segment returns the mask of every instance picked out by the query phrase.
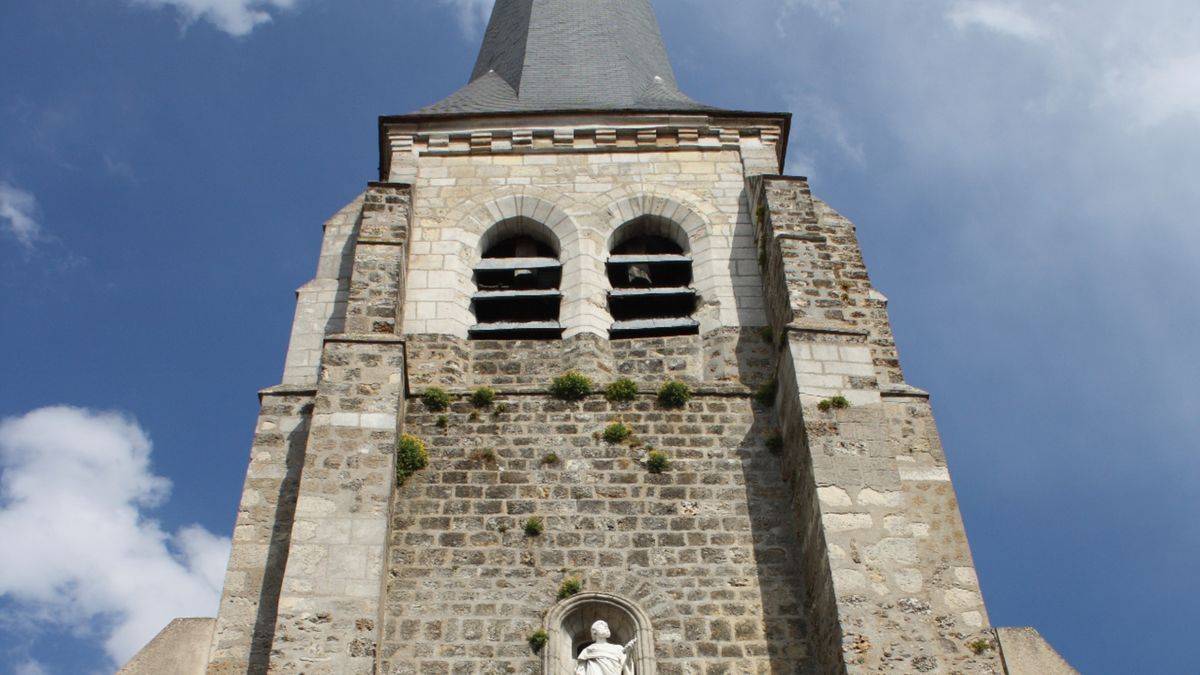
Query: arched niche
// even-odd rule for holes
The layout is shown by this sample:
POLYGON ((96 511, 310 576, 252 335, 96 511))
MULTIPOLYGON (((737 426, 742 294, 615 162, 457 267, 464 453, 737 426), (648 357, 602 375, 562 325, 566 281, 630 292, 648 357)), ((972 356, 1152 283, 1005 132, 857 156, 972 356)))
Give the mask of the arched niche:
POLYGON ((576 663, 575 659, 580 651, 591 643, 590 629, 595 620, 607 621, 612 634, 609 641, 615 644, 625 645, 636 637, 638 641, 631 651, 630 660, 634 665, 636 675, 656 675, 654 636, 649 618, 635 602, 614 594, 606 593, 582 593, 560 602, 546 617, 546 626, 549 640, 543 654, 544 673, 548 675, 574 675, 576 663))

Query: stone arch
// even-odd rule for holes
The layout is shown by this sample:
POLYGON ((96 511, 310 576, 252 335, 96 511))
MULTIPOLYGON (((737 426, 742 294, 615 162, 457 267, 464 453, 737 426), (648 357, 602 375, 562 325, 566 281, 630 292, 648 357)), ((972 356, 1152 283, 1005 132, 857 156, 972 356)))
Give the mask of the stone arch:
POLYGON ((722 215, 717 209, 700 198, 680 190, 646 186, 646 191, 635 193, 628 188, 620 188, 607 195, 610 201, 606 211, 607 225, 605 235, 606 253, 619 243, 627 225, 641 219, 648 220, 665 235, 676 240, 693 259, 694 287, 700 297, 695 317, 700 321, 702 334, 721 325, 721 306, 726 295, 732 296, 732 284, 727 270, 716 263, 728 249, 728 242, 715 230, 722 215))
POLYGON ((630 656, 635 667, 636 675, 656 675, 654 634, 649 615, 634 601, 613 593, 590 592, 576 595, 560 602, 546 616, 545 625, 549 638, 543 657, 543 672, 549 675, 570 675, 574 673, 574 660, 583 640, 591 640, 585 635, 593 622, 601 619, 608 622, 613 633, 612 642, 624 645, 636 637, 637 641, 630 656))
POLYGON ((481 258, 489 230, 506 222, 512 227, 536 228, 553 241, 563 265, 563 291, 562 324, 569 326, 581 302, 578 287, 581 274, 581 231, 574 218, 548 195, 531 193, 529 189, 501 188, 480 199, 463 203, 450 208, 427 227, 419 221, 414 229, 414 244, 427 242, 434 247, 431 255, 415 255, 410 259, 405 332, 449 334, 465 338, 474 320, 470 305, 474 290, 473 273, 481 258))

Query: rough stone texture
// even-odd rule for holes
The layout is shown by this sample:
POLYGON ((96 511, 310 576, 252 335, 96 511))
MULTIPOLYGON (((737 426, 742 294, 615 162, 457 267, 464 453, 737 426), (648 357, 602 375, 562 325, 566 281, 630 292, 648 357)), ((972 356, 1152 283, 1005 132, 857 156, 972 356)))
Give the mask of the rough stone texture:
POLYGON ((403 295, 406 257, 411 214, 411 186, 376 183, 372 183, 364 198, 363 213, 353 256, 353 264, 347 308, 346 331, 352 334, 395 334, 400 317, 401 307, 399 300, 403 295))
POLYGON ((824 668, 844 666, 849 672, 911 671, 1000 672, 999 658, 989 649, 977 655, 966 644, 986 636, 987 618, 949 475, 926 395, 903 383, 882 297, 871 287, 850 225, 811 198, 802 179, 766 178, 750 181, 766 263, 767 297, 775 330, 787 337, 779 364, 780 404, 784 430, 786 468, 797 491, 796 516, 802 523, 805 574, 811 589, 810 621, 815 628, 814 649, 824 668), (847 398, 850 408, 821 411, 820 403, 837 395, 847 398))
POLYGON ((543 392, 550 381, 568 369, 579 370, 601 385, 620 377, 660 382, 669 378, 691 382, 743 384, 754 388, 769 380, 773 363, 773 349, 761 330, 728 328, 714 331, 705 335, 650 338, 609 342, 591 334, 582 334, 563 341, 524 341, 468 340, 442 335, 413 335, 407 339, 410 387, 417 393, 430 386, 460 386, 533 387, 543 392))
POLYGON ((161 675, 167 673, 174 675, 204 675, 208 660, 210 644, 216 620, 211 618, 181 618, 172 621, 119 671, 117 675, 161 675))
POLYGON ((557 401, 543 395, 501 396, 491 410, 477 410, 464 400, 455 404, 443 429, 436 422, 441 415, 413 402, 406 417, 406 429, 430 442, 431 464, 396 492, 391 534, 382 673, 539 673, 542 661, 524 643, 556 601, 554 596, 565 577, 582 578, 586 590, 618 593, 637 600, 650 617, 656 634, 658 673, 810 673, 803 612, 806 585, 795 562, 799 550, 788 510, 788 487, 780 478, 779 459, 767 450, 764 439, 777 428, 771 412, 742 395, 700 394, 681 411, 662 410, 650 395, 631 403, 612 404, 597 396, 576 404, 557 401), (654 476, 640 464, 647 448, 607 444, 595 435, 616 419, 634 428, 637 441, 668 452, 674 464, 667 472, 654 476), (544 518, 545 534, 527 537, 522 525, 530 517, 544 518), (551 451, 558 455, 558 463, 542 463, 551 451))
POLYGON ((398 419, 403 393, 403 354, 400 342, 381 338, 331 338, 326 344, 292 533, 292 541, 278 607, 270 671, 286 673, 371 673, 374 667, 378 630, 379 600, 398 419))
POLYGON ((403 343, 394 334, 399 320, 411 211, 411 186, 371 183, 366 194, 354 249, 345 324, 350 333, 326 338, 291 536, 291 547, 280 593, 269 667, 272 672, 341 673, 369 673, 374 671, 379 629, 380 591, 396 440, 405 392, 403 343))
POLYGON ((279 389, 264 391, 242 497, 232 538, 232 548, 212 643, 210 673, 264 672, 270 652, 281 583, 290 548, 292 525, 313 404, 313 392, 302 389, 279 389))
POLYGON ((1000 628, 996 630, 1001 654, 1008 675, 1078 675, 1078 671, 1070 666, 1033 627, 1023 628, 1000 628))
POLYGON ((676 119, 669 135, 631 128, 570 128, 570 118, 536 120, 557 125, 550 138, 519 128, 471 132, 466 141, 410 129, 408 146, 391 141, 392 172, 413 184, 376 183, 327 224, 318 278, 300 292, 284 385, 265 391, 211 653, 209 673, 535 673, 542 667, 525 640, 550 615, 561 580, 578 575, 589 591, 624 595, 644 610, 653 630, 658 673, 1002 672, 999 650, 969 647, 991 633, 927 394, 904 383, 883 296, 870 285, 852 225, 810 194, 805 180, 777 176, 776 140, 762 123, 692 134, 676 119), (487 230, 517 216, 541 223, 563 255, 563 341, 468 340, 474 268, 487 230), (700 298, 697 336, 609 341, 605 257, 618 227, 645 214, 669 220, 684 233, 700 298), (573 368, 604 384, 624 375, 640 385, 636 403, 560 402, 547 397, 550 379, 573 368), (431 464, 394 490, 394 447, 400 428, 430 441, 431 464), (675 466, 654 476, 640 463, 646 448, 604 444, 595 434, 616 419, 633 426, 640 442, 667 451, 675 466), (696 395, 683 411, 659 410, 652 395, 669 378, 690 382, 696 395), (456 401, 448 413, 428 412, 416 398, 429 385, 448 388, 456 401), (466 396, 483 384, 500 391, 493 409, 473 410, 466 396), (753 391, 773 379, 777 384, 774 408, 754 402, 753 391), (544 535, 526 538, 521 525, 533 515, 545 519, 544 535), (845 396, 848 409, 821 411, 821 402, 845 396))

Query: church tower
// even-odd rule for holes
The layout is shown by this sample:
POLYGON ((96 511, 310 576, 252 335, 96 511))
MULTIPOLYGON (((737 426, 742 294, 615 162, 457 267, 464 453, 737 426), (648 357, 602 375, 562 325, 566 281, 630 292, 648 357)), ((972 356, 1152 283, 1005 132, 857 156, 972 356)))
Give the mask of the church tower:
MULTIPOLYGON (((571 674, 601 620, 637 675, 698 673, 1005 672, 996 631, 991 630, 926 392, 906 383, 889 323, 886 297, 871 284, 851 223, 811 194, 806 178, 782 175, 790 114, 725 110, 698 103, 678 87, 649 0, 497 0, 474 70, 467 85, 421 111, 379 119, 380 178, 327 222, 315 279, 300 289, 282 384, 264 390, 220 608, 204 660, 208 673, 411 674, 490 673, 571 674)), ((621 664, 598 664, 589 673, 621 672, 621 664)))

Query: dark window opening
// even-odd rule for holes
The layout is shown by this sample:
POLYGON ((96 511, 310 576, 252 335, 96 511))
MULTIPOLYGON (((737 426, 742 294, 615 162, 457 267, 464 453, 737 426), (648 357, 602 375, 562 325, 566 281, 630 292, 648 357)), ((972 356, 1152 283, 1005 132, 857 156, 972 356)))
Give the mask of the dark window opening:
MULTIPOLYGON (((682 245, 673 239, 655 234, 635 234, 613 246, 607 267, 608 276, 612 289, 609 293, 609 309, 614 320, 609 337, 619 338, 697 334, 699 325, 692 317, 697 308, 698 297, 691 285, 693 281, 692 260, 682 245)), ((644 217, 625 226, 637 229, 662 229, 662 223, 644 217)))
POLYGON ((562 277, 562 267, 554 248, 532 236, 521 234, 492 244, 484 252, 475 270, 476 291, 472 303, 477 322, 470 330, 471 338, 508 339, 561 339, 562 328, 559 322, 561 302, 560 286, 562 277))

